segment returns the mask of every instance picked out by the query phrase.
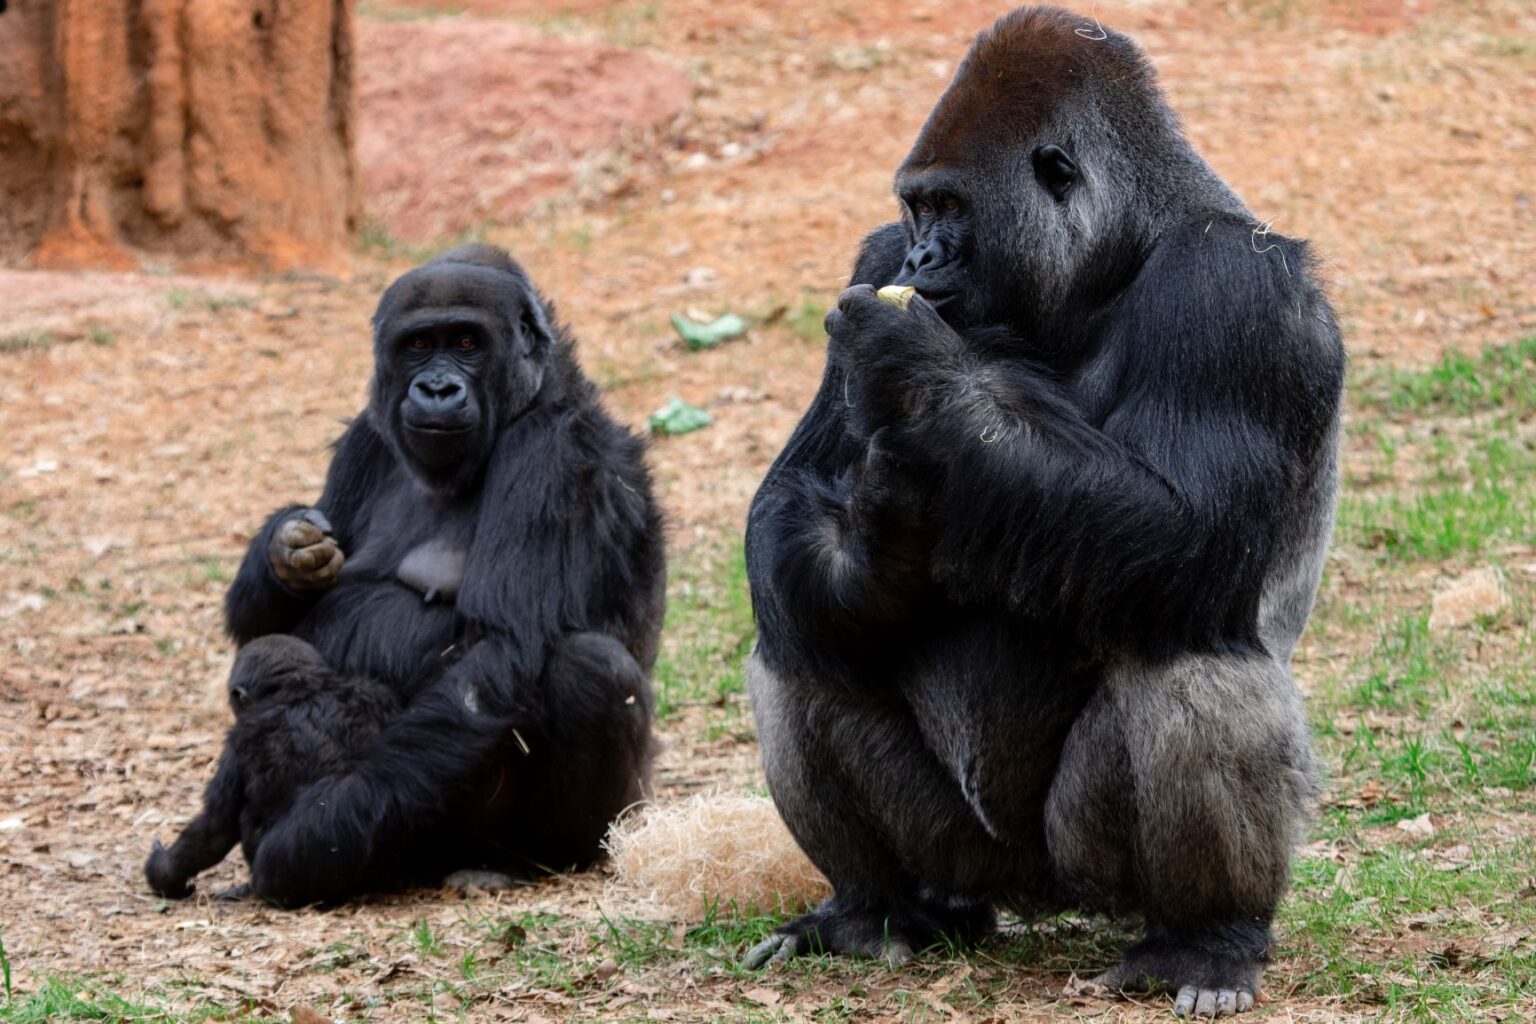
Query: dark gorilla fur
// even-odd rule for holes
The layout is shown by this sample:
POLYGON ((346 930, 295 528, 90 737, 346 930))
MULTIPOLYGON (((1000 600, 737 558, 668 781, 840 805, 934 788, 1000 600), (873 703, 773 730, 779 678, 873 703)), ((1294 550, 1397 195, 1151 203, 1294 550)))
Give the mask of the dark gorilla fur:
POLYGON ((288 811, 302 785, 325 776, 350 771, 378 735, 385 723, 402 709, 401 695, 383 683, 360 676, 343 677, 332 671, 311 645, 295 637, 276 634, 252 640, 239 651, 228 684, 229 703, 236 720, 228 733, 216 773, 206 789, 203 810, 168 849, 156 840, 145 871, 151 890, 162 896, 178 900, 192 894, 191 878, 220 862, 238 841, 249 864, 268 824, 288 811))
POLYGON ((646 791, 652 748, 650 682, 664 606, 664 556, 661 524, 639 440, 609 418, 574 358, 572 341, 519 265, 498 248, 466 245, 405 274, 385 291, 374 319, 375 373, 370 406, 341 436, 318 504, 279 509, 253 541, 225 602, 227 631, 242 646, 274 633, 307 640, 334 674, 375 680, 405 704, 365 749, 302 785, 285 813, 259 823, 260 841, 247 851, 254 894, 287 906, 341 900, 366 891, 437 881, 455 869, 488 869, 515 875, 585 866, 596 859, 609 821, 646 791))
POLYGON ((1128 38, 1054 7, 1017 10, 980 35, 896 176, 904 217, 867 238, 848 289, 828 317, 829 359, 820 391, 752 502, 746 552, 760 637, 749 675, 769 786, 793 834, 836 887, 833 899, 753 951, 750 963, 816 948, 901 958, 943 933, 984 934, 999 904, 1026 911, 1073 906, 1142 915, 1147 934, 1098 985, 1109 989, 1171 988, 1179 1014, 1220 1015, 1251 1007, 1270 944, 1270 925, 1314 785, 1314 759, 1288 661, 1311 608, 1331 527, 1344 356, 1338 330, 1303 243, 1268 233, 1185 141, 1143 55, 1128 38), (906 311, 878 301, 871 286, 910 283, 920 294, 906 311))

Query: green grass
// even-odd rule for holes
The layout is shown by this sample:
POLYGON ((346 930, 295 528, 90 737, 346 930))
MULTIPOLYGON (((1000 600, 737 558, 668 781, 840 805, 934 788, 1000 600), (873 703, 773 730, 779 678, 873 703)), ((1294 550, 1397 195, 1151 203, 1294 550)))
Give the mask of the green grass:
POLYGON ((803 297, 799 305, 791 309, 785 316, 785 321, 791 331, 807 343, 824 343, 826 339, 824 323, 830 305, 826 299, 808 295, 803 297))
POLYGON ((755 637, 743 550, 738 542, 727 549, 707 551, 675 569, 669 586, 667 614, 663 629, 663 647, 654 672, 659 717, 665 719, 685 703, 722 703, 744 691, 744 662, 755 637))
POLYGON ((1476 355, 1449 352, 1429 370, 1366 369, 1358 373, 1352 396, 1356 411, 1351 440, 1365 445, 1367 471, 1347 479, 1339 511, 1340 541, 1377 552, 1389 560, 1469 559, 1530 542, 1536 527, 1536 338, 1495 347, 1476 355))
POLYGON ((1475 355, 1448 350, 1434 366, 1424 372, 1385 367, 1363 381, 1365 401, 1381 409, 1423 415, 1466 414, 1495 410, 1520 415, 1536 411, 1536 336, 1510 344, 1492 346, 1475 355))
POLYGON ((27 331, 0 337, 0 354, 11 354, 32 351, 41 351, 53 347, 59 340, 47 331, 27 331))

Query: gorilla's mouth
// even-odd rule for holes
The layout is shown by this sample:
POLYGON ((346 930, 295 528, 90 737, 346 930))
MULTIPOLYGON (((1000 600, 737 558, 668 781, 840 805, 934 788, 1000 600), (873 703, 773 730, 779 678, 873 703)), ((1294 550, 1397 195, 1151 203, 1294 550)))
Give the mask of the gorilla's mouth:
POLYGON ((425 423, 414 423, 406 422, 406 428, 417 433, 439 436, 450 436, 468 433, 474 429, 476 424, 472 422, 463 424, 425 423))

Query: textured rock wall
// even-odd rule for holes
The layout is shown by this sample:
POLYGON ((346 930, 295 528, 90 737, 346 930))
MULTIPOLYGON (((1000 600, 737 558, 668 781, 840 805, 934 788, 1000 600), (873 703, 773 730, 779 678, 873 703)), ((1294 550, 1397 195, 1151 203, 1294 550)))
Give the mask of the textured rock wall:
POLYGON ((164 258, 197 264, 253 263, 270 269, 339 265, 355 220, 353 0, 12 0, 0 16, 0 260, 60 268, 123 266, 164 258))

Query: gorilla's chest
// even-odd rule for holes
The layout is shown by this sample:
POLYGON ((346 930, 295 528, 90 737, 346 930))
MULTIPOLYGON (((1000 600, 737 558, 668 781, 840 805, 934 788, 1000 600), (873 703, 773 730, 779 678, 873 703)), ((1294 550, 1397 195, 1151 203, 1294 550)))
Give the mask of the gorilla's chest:
POLYGON ((377 506, 357 550, 349 553, 343 576, 350 572, 364 578, 392 578, 421 594, 426 602, 453 603, 463 581, 474 522, 472 502, 430 496, 407 484, 395 489, 377 506))

